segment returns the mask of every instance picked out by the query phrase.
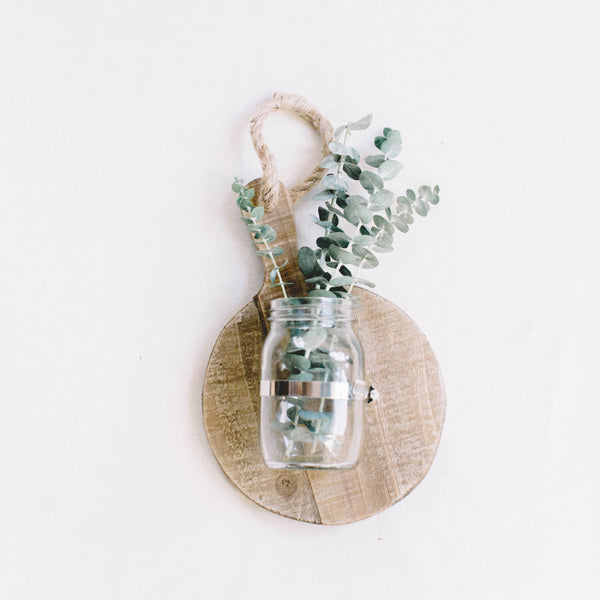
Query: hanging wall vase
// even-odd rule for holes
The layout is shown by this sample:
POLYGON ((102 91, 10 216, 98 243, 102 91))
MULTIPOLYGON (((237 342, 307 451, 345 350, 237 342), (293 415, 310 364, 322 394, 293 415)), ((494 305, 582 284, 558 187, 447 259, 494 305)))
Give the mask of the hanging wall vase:
MULTIPOLYGON (((240 189, 238 202, 265 269, 265 281, 256 296, 228 322, 216 341, 208 364, 203 389, 203 414, 206 433, 215 457, 232 484, 257 504, 280 515, 313 523, 338 524, 364 519, 393 505, 409 493, 425 476, 437 451, 445 410, 445 394, 438 363, 423 333, 401 309, 374 293, 356 286, 342 262, 360 267, 372 260, 367 234, 374 236, 381 250, 387 242, 386 219, 360 215, 385 207, 386 198, 378 175, 362 175, 351 157, 343 168, 371 194, 368 202, 346 193, 339 204, 350 221, 356 224, 358 236, 352 239, 353 258, 334 214, 341 210, 332 206, 331 221, 319 221, 336 244, 322 242, 316 255, 322 264, 337 265, 333 278, 322 270, 310 251, 298 255, 293 204, 322 180, 327 170, 317 165, 305 182, 289 190, 278 180, 275 162, 262 137, 263 120, 275 110, 295 112, 311 124, 323 141, 324 165, 341 157, 332 151, 346 147, 334 140, 333 128, 315 107, 299 96, 278 94, 259 109, 251 124, 251 136, 263 168, 263 176, 240 189)), ((395 132, 387 128, 375 142, 383 158, 369 157, 383 178, 395 168, 392 147, 396 148, 395 132)), ((427 202, 437 202, 437 192, 424 187, 422 193, 397 200, 420 214, 427 211, 427 202)), ((408 212, 394 213, 386 206, 384 215, 403 232, 408 212)), ((337 181, 324 188, 341 189, 337 181)))

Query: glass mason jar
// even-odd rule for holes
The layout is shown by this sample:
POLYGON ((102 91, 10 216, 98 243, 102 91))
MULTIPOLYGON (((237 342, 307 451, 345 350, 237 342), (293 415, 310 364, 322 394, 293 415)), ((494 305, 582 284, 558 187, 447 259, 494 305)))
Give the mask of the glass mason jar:
POLYGON ((261 397, 261 447, 264 460, 269 467, 279 469, 303 468, 344 469, 354 467, 359 457, 362 441, 363 407, 369 388, 364 381, 364 361, 361 345, 353 329, 354 311, 358 304, 356 299, 340 298, 309 297, 272 300, 270 313, 271 329, 263 345, 260 389, 261 397))

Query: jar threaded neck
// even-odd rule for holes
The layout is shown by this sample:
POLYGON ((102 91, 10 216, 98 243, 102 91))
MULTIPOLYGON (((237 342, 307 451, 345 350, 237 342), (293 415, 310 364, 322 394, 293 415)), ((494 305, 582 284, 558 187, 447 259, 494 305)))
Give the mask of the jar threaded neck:
POLYGON ((361 305, 357 297, 348 298, 316 297, 280 298, 271 301, 269 320, 277 322, 282 321, 322 321, 351 322, 355 320, 355 310, 361 305))

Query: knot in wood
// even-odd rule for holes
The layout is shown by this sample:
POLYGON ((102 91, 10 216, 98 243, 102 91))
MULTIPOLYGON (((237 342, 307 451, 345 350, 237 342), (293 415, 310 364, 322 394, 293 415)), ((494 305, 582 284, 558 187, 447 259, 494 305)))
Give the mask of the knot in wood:
POLYGON ((277 477, 275 485, 277 492, 283 496, 288 497, 292 495, 296 492, 298 488, 298 484, 296 478, 293 474, 287 473, 283 473, 277 477))

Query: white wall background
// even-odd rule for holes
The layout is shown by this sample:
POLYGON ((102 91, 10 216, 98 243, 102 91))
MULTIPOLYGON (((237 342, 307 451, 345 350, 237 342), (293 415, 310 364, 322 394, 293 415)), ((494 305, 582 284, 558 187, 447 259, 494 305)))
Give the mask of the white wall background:
MULTIPOLYGON (((0 597, 11 599, 359 599, 599 598, 598 431, 600 408, 597 379, 600 295, 598 224, 598 9, 595 1, 457 0, 252 2, 2 1, 0 20, 0 597), (246 128, 249 116, 276 90, 304 94, 336 124, 374 111, 376 125, 402 129, 404 170, 397 187, 439 182, 443 200, 427 219, 419 221, 374 276, 380 293, 406 310, 427 334, 443 368, 448 394, 447 418, 439 453, 427 478, 410 496, 383 514, 349 526, 326 528, 285 520, 255 506, 229 484, 212 456, 201 425, 201 385, 210 350, 222 326, 257 291, 262 274, 238 218, 229 185, 234 174, 251 180, 260 174, 246 128)), ((266 134, 286 183, 299 181, 318 159, 318 139, 301 121, 277 115, 268 122, 266 134)), ((313 208, 308 201, 298 208, 301 243, 309 243, 315 231, 305 219, 313 208)))

